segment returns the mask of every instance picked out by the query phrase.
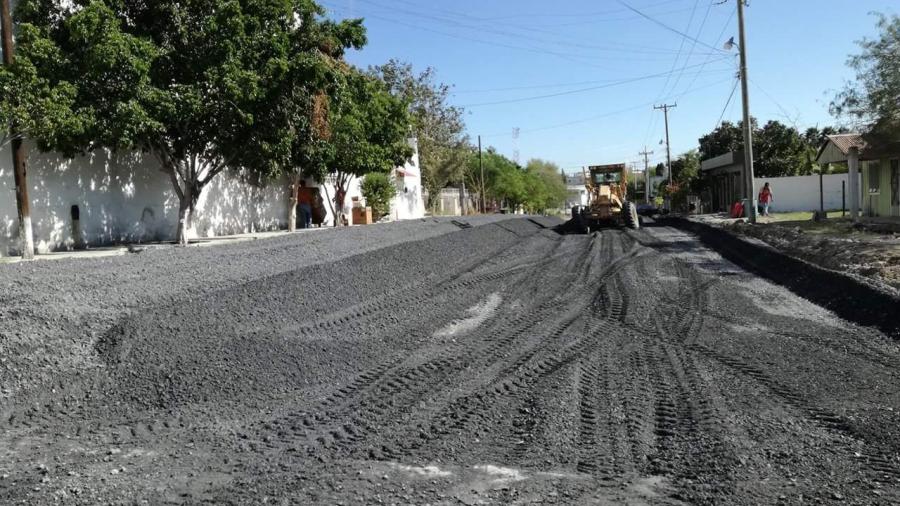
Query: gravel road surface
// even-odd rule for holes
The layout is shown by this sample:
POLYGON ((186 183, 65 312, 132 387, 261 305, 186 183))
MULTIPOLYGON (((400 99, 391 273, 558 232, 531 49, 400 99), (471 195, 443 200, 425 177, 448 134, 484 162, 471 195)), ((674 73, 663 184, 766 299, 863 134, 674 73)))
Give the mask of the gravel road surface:
POLYGON ((875 329, 859 326, 729 262, 685 232, 657 224, 638 231, 607 229, 591 235, 561 235, 553 219, 489 217, 465 221, 429 220, 306 234, 219 247, 150 250, 120 258, 0 265, 0 504, 897 504, 900 500, 900 345, 875 329))

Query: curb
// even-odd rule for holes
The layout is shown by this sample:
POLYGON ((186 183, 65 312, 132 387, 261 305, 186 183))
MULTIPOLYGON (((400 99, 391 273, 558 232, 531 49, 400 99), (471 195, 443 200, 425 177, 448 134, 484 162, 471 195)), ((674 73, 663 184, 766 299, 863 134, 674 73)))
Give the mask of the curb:
POLYGON ((779 285, 812 302, 831 311, 843 319, 863 326, 874 327, 895 339, 900 339, 900 321, 895 314, 900 304, 900 297, 848 274, 830 270, 786 254, 768 245, 753 243, 717 227, 680 218, 670 217, 660 221, 664 224, 689 232, 697 236, 703 244, 720 253, 723 257, 748 271, 779 285))

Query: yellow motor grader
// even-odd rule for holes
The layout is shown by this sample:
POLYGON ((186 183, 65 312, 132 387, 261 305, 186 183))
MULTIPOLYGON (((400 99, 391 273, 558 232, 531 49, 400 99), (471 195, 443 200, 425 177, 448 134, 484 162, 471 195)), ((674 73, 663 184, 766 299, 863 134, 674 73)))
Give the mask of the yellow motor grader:
POLYGON ((627 200, 627 188, 628 170, 625 164, 591 166, 584 170, 584 180, 588 192, 589 202, 587 206, 576 206, 572 208, 572 218, 578 229, 583 233, 589 233, 607 225, 625 226, 636 230, 640 227, 640 223, 635 204, 627 200))

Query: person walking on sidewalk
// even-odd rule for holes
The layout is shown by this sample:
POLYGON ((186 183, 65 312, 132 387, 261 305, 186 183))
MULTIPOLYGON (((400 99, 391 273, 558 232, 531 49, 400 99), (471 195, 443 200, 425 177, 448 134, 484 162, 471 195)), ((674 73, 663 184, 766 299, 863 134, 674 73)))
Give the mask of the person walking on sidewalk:
POLYGON ((312 189, 306 186, 304 181, 300 181, 297 198, 299 208, 301 215, 301 228, 311 228, 312 222, 312 208, 314 201, 312 189))
POLYGON ((770 183, 766 182, 760 193, 758 198, 762 211, 763 216, 769 216, 769 207, 774 200, 774 197, 770 187, 770 183))

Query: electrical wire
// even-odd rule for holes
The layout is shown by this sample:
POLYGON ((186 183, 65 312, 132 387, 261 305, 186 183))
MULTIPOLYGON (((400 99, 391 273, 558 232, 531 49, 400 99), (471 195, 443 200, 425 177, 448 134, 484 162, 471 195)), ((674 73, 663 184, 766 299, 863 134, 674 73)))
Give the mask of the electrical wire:
MULTIPOLYGON (((524 130, 520 130, 520 134, 530 133, 561 128, 589 122, 633 111, 647 108, 655 104, 656 101, 637 105, 622 109, 567 122, 524 130)), ((688 90, 678 95, 674 96, 665 97, 666 100, 677 99, 714 87, 730 81, 730 79, 716 81, 707 85, 688 90)), ((508 135, 508 131, 495 133, 483 134, 483 138, 497 137, 501 136, 508 135)))
POLYGON ((717 129, 722 122, 730 104, 734 96, 739 83, 740 83, 740 79, 735 79, 734 85, 720 116, 713 130, 713 131, 717 129))
MULTIPOLYGON (((715 1, 716 0, 710 0, 706 11, 697 33, 697 38, 700 38, 702 35, 715 1)), ((692 45, 687 57, 685 60, 685 66, 691 59, 695 51, 697 45, 695 41, 692 45)), ((672 90, 676 90, 683 76, 684 66, 672 86, 672 90)))
MULTIPOLYGON (((576 94, 628 84, 645 80, 663 77, 671 75, 673 71, 659 73, 633 78, 618 81, 601 85, 555 93, 520 98, 470 104, 460 106, 465 108, 516 103, 576 94)), ((699 63, 696 67, 700 67, 699 63)))
POLYGON ((715 52, 721 53, 725 52, 720 49, 712 46, 702 41, 683 32, 671 27, 633 7, 623 0, 618 0, 620 4, 644 18, 665 29, 666 30, 676 34, 688 40, 693 41, 701 45, 710 49, 715 52))

